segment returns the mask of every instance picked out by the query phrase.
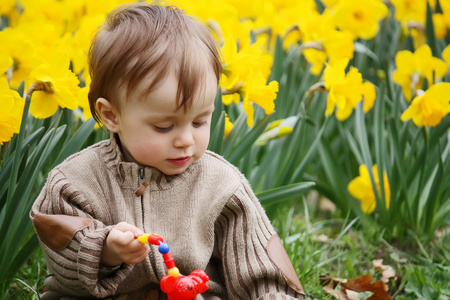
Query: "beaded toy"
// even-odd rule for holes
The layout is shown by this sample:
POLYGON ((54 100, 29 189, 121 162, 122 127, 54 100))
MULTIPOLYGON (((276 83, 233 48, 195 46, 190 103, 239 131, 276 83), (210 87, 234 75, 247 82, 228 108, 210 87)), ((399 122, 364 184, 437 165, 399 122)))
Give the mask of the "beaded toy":
POLYGON ((169 300, 182 300, 195 299, 197 295, 204 292, 209 288, 207 284, 209 278, 205 272, 200 270, 193 270, 190 275, 184 276, 180 274, 179 270, 176 266, 173 258, 169 251, 170 249, 168 244, 163 242, 163 238, 155 234, 144 234, 137 238, 139 242, 148 244, 157 245, 159 252, 163 255, 164 262, 168 269, 168 274, 163 277, 160 283, 161 290, 167 294, 169 300))

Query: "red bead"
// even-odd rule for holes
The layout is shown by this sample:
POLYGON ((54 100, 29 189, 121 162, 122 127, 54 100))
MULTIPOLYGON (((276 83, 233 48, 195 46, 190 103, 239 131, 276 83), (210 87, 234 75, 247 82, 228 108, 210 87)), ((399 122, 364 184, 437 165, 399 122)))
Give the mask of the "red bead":
POLYGON ((157 235, 153 234, 152 234, 148 236, 148 243, 150 244, 157 245, 161 245, 159 244, 163 243, 163 238, 157 235))
POLYGON ((163 254, 164 263, 165 263, 168 269, 174 268, 175 266, 174 260, 171 254, 169 253, 165 253, 167 254, 163 254))

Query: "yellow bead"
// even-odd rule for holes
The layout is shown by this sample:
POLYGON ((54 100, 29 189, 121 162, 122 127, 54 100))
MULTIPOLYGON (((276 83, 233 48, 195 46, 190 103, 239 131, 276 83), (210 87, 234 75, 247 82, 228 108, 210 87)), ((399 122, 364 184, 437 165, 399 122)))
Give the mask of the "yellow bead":
POLYGON ((146 233, 144 233, 144 234, 140 236, 137 238, 139 242, 143 243, 148 244, 148 238, 150 234, 146 233))
POLYGON ((170 275, 174 277, 178 277, 180 273, 178 268, 176 267, 172 268, 168 270, 168 275, 170 275))

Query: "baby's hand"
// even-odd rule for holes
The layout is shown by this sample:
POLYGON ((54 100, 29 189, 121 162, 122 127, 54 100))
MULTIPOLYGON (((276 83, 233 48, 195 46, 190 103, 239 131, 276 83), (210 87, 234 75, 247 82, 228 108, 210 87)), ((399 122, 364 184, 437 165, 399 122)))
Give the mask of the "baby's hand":
POLYGON ((149 252, 149 245, 141 243, 135 238, 143 234, 142 230, 130 224, 122 222, 114 226, 107 237, 104 245, 101 257, 101 264, 105 266, 116 266, 123 263, 136 264, 145 259, 149 252))

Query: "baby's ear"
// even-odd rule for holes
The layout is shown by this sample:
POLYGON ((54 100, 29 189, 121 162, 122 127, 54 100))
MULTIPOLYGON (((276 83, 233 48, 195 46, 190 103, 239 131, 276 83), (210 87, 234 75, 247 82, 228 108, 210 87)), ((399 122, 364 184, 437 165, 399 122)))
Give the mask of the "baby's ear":
POLYGON ((95 105, 98 113, 101 119, 103 124, 107 127, 110 132, 117 133, 119 132, 119 125, 117 119, 117 111, 114 107, 107 99, 103 98, 98 98, 95 105))

